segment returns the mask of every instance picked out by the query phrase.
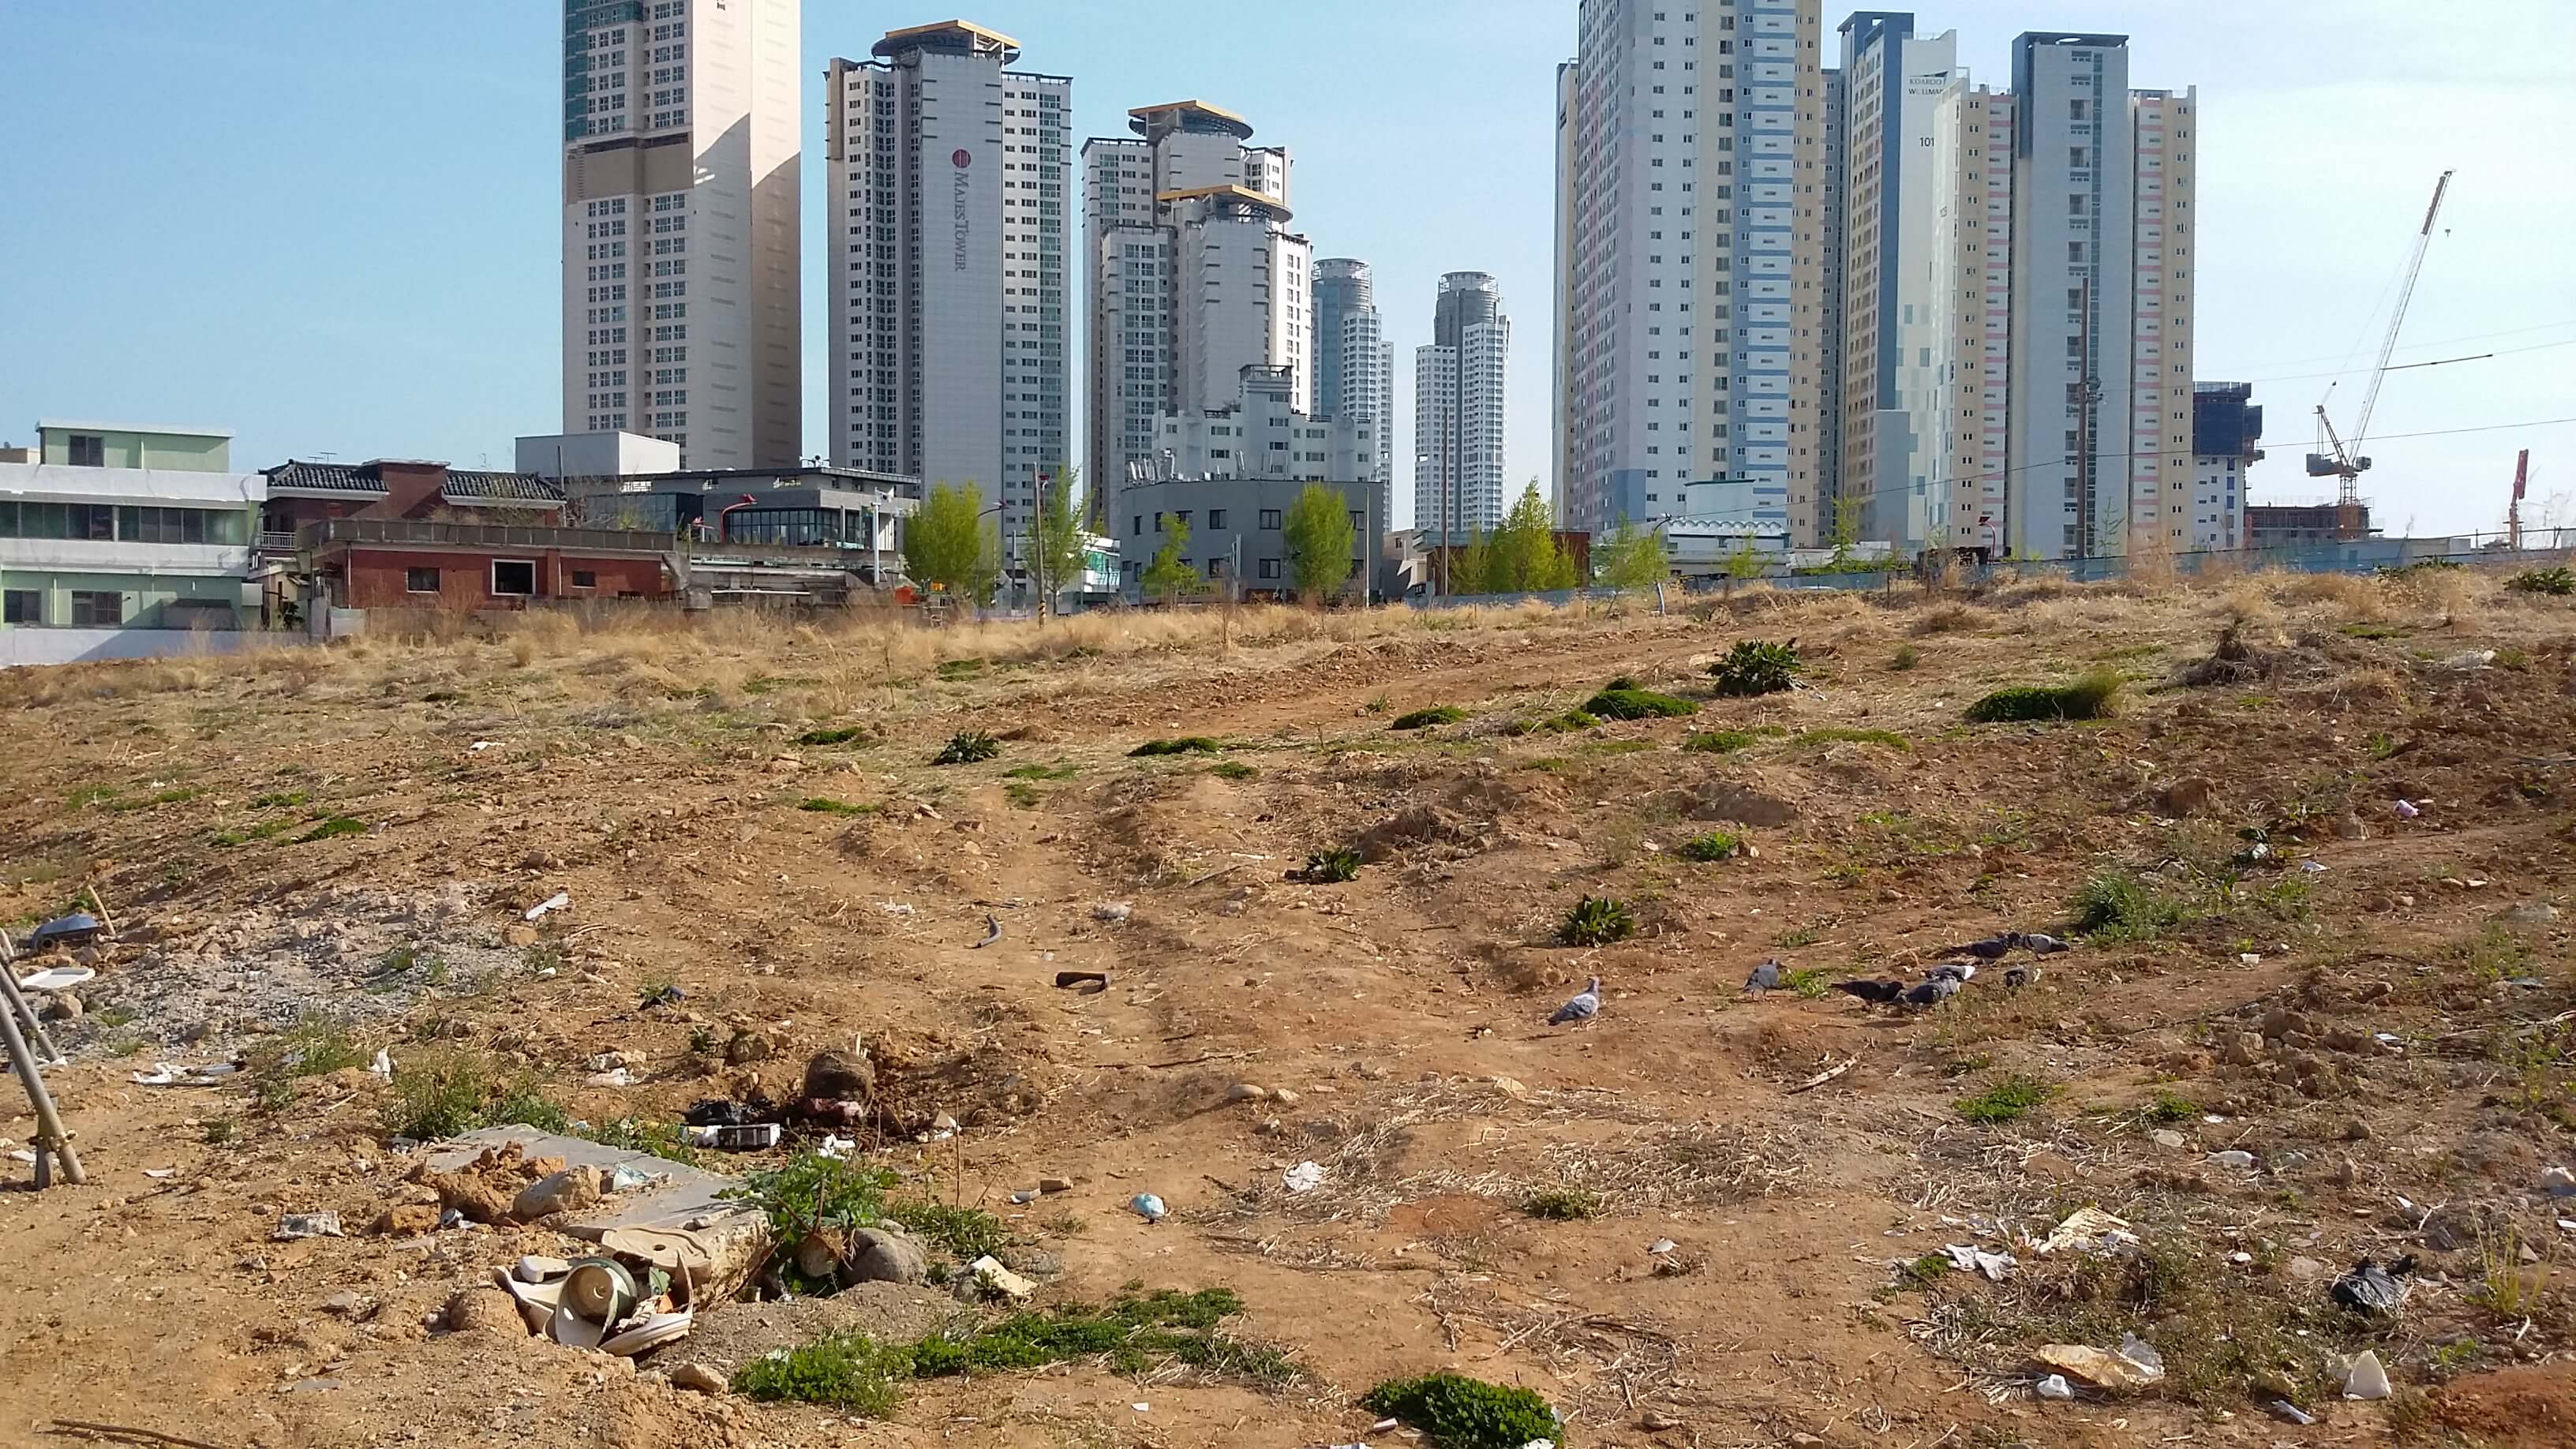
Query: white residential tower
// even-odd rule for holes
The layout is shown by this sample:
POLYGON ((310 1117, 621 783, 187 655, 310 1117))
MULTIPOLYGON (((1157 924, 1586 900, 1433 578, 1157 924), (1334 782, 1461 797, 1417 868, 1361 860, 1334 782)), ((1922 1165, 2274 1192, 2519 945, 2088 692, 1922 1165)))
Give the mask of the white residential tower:
POLYGON ((567 433, 626 430, 677 442, 692 468, 792 466, 802 450, 799 246, 800 0, 567 0, 564 6, 563 427, 567 433))
POLYGON ((1505 479, 1506 373, 1511 328, 1494 277, 1477 271, 1443 275, 1435 303, 1434 343, 1417 349, 1414 466, 1415 527, 1433 538, 1462 543, 1466 535, 1496 528, 1508 507, 1505 479))
POLYGON ((1357 458, 1357 469, 1347 480, 1376 485, 1376 517, 1393 527, 1392 465, 1393 357, 1373 295, 1373 274, 1367 262, 1342 257, 1316 261, 1312 287, 1314 379, 1311 404, 1317 417, 1349 421, 1368 435, 1376 446, 1357 458))

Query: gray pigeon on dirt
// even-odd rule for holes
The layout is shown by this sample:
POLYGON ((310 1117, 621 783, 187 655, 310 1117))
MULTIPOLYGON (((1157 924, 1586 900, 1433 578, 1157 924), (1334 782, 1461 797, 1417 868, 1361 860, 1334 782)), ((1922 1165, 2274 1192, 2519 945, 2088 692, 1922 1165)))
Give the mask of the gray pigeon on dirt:
POLYGON ((1749 993, 1762 994, 1778 987, 1782 976, 1782 967, 1776 958, 1770 958, 1756 966, 1748 977, 1744 990, 1749 993))
POLYGON ((2007 968, 2002 979, 2008 989, 2018 989, 2035 984, 2041 977, 2041 967, 2035 963, 2026 963, 2007 968))
POLYGON ((2036 955, 2045 956, 2070 951, 2073 943, 2044 933, 2019 933, 2020 944, 2036 955))
POLYGON ((2000 960, 2012 950, 2018 939, 2017 933, 2007 933, 1971 942, 1956 949, 1952 954, 1970 956, 1982 961, 2000 960))
POLYGON ((1959 980, 1946 976, 1935 976, 1906 990, 1898 999, 1906 1006, 1918 1009, 1930 1008, 1956 994, 1960 988, 1959 980))
POLYGON ((1961 985, 1974 978, 1979 968, 1976 963, 1964 961, 1942 962, 1929 968, 1926 973, 1927 980, 1946 979, 1961 985))
POLYGON ((1590 1021, 1598 1015, 1601 1007, 1600 977, 1589 977, 1586 989, 1564 1002, 1547 1021, 1549 1025, 1558 1025, 1590 1021))
POLYGON ((1880 1005, 1894 1004, 1906 990, 1905 983, 1888 980, 1849 980, 1834 983, 1834 989, 1868 1003, 1880 1005))

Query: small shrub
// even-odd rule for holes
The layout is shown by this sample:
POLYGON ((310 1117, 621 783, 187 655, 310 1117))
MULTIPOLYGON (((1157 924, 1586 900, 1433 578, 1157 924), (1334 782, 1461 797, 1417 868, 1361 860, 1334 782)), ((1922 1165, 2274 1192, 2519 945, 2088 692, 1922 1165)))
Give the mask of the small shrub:
POLYGON ((1466 710, 1450 705, 1440 705, 1410 712, 1393 720, 1389 728, 1398 731, 1410 731, 1459 722, 1467 718, 1466 710))
POLYGON ((684 1165, 695 1165, 699 1156, 679 1124, 653 1121, 630 1116, 611 1120, 580 1134, 589 1140, 621 1150, 641 1152, 684 1165))
POLYGON ((1702 863, 1723 861, 1731 858, 1741 851, 1742 843, 1738 836, 1718 829, 1684 841, 1674 852, 1685 860, 1702 863))
POLYGON ((202 1128, 202 1141, 210 1146, 222 1146, 229 1145, 239 1140, 239 1125, 235 1118, 227 1116, 209 1119, 202 1128))
POLYGON ((501 1088, 477 1125, 495 1126, 524 1125, 550 1132, 567 1132, 571 1126, 570 1114, 563 1105, 545 1092, 541 1081, 532 1071, 525 1071, 501 1088))
POLYGON ((741 1365, 730 1380, 734 1392, 757 1402, 799 1402, 825 1405, 867 1417, 882 1418, 892 1413, 901 1400, 902 1384, 914 1375, 914 1356, 904 1348, 879 1346, 863 1334, 833 1334, 797 1348, 777 1351, 741 1365))
POLYGON ((364 833, 368 828, 363 821, 344 815, 334 815, 323 820, 295 839, 295 843, 310 843, 336 837, 364 833))
POLYGON ((936 668, 936 674, 941 680, 955 681, 973 678, 981 674, 987 666, 987 661, 979 656, 943 661, 936 668))
POLYGON ((330 1073, 365 1064, 368 1059, 352 1039, 345 1025, 317 1013, 307 1013, 291 1028, 256 1045, 247 1055, 247 1066, 256 1079, 287 1080, 330 1073))
POLYGON ((309 801, 310 795, 308 791, 299 790, 287 792, 262 794, 254 797, 249 804, 256 809, 289 808, 303 805, 309 801))
POLYGON ((1221 750, 1217 741, 1204 737, 1184 737, 1175 739, 1147 741, 1129 752, 1131 757, 1152 757, 1200 753, 1214 754, 1221 750))
POLYGON ((1570 909, 1560 925, 1558 935, 1565 944, 1577 946, 1599 946, 1623 940, 1633 933, 1634 921, 1628 906, 1614 898, 1585 896, 1570 909))
POLYGON ((383 1109, 381 1123, 386 1135, 426 1142, 442 1141, 481 1126, 492 1091, 490 1068, 478 1057, 463 1053, 411 1057, 397 1065, 392 1078, 390 1098, 383 1109))
POLYGON ((1551 733, 1577 732, 1598 727, 1602 720, 1597 716, 1582 709, 1574 709, 1542 722, 1538 728, 1551 733))
POLYGON ((945 766, 978 763, 995 758, 1001 751, 1000 741, 987 731, 957 731, 931 763, 937 766, 945 766))
POLYGON ((1371 697, 1363 706, 1364 712, 1374 715, 1383 715, 1390 709, 1391 703, 1388 695, 1382 692, 1371 697))
POLYGON ((1693 732, 1686 737, 1681 746, 1685 751, 1729 754, 1749 748, 1763 738, 1760 733, 1751 730, 1724 730, 1693 732))
POLYGON ((797 743, 803 746, 827 746, 849 744, 871 745, 879 742, 879 738, 872 728, 865 726, 816 728, 798 736, 797 743))
POLYGON ((1346 882, 1355 879, 1363 863, 1359 850, 1341 847, 1310 854, 1301 877, 1308 883, 1325 884, 1346 882))
POLYGON ((959 1207, 923 1200, 898 1202, 887 1207, 884 1215, 963 1264, 997 1252, 1010 1243, 1010 1231, 996 1215, 982 1209, 959 1207))
POLYGON ((1792 689, 1801 666, 1795 639, 1782 643, 1748 640, 1737 641, 1726 657, 1711 667, 1719 694, 1735 697, 1751 697, 1792 689))
POLYGON ((1891 671, 1900 672, 1911 671, 1918 667, 1920 660, 1919 651, 1911 643, 1900 646, 1891 659, 1888 666, 1891 671))
POLYGON ((2184 905, 2133 873, 2123 870, 2107 870, 2091 876, 2070 901, 2075 929, 2089 937, 2112 944, 2152 939, 2185 920, 2184 905))
POLYGON ((1583 712, 1600 718, 1623 720, 1688 716, 1698 712, 1698 704, 1668 695, 1636 688, 1610 687, 1598 692, 1581 707, 1583 712))
POLYGON ((841 816, 857 816, 875 813, 877 806, 846 802, 828 797, 808 797, 797 806, 800 811, 841 816))
POLYGON ((1594 1195, 1580 1190, 1553 1189, 1534 1192, 1523 1201, 1522 1209, 1529 1217, 1554 1221, 1584 1220, 1598 1216, 1601 1204, 1594 1195))
POLYGON ((2511 591, 2562 597, 2576 595, 2576 572, 2565 566, 2557 566, 2552 568, 2528 570, 2506 581, 2505 587, 2511 591))
POLYGON ((1260 773, 1257 767, 1237 761, 1222 761, 1209 767, 1209 773, 1223 779, 1239 782, 1257 777, 1260 773))
POLYGON ((2090 720, 2109 716, 2123 680, 2116 672, 2106 669, 2090 670, 2069 686, 2017 686, 1993 692, 1976 701, 1966 713, 1970 723, 2076 720, 2090 720))
POLYGON ((2157 1124, 2169 1124, 2189 1120, 2201 1114, 2201 1107, 2168 1088, 2160 1087, 2154 1092, 2151 1102, 2142 1112, 2146 1119, 2157 1124))
POLYGON ((2029 1115, 2055 1095, 2057 1088, 2045 1080, 2015 1073, 1983 1094, 1960 1099, 1956 1104, 1957 1110, 1968 1122, 1989 1125, 2009 1123, 2029 1115))
POLYGON ((1529 1389, 1500 1385, 1452 1373, 1443 1372, 1378 1384, 1361 1401, 1373 1413, 1402 1420, 1421 1432, 1436 1449, 1519 1449, 1537 1439, 1561 1440, 1562 1430, 1557 1414, 1542 1397, 1529 1389))
POLYGON ((1822 968, 1801 968, 1787 973, 1782 979, 1782 986, 1792 991, 1801 999, 1813 1000, 1822 999, 1831 992, 1831 973, 1822 968))
POLYGON ((1035 781, 1057 781, 1071 779, 1079 774, 1078 768, 1070 763, 1060 761, 1053 766, 1034 764, 1017 767, 1004 772, 1004 778, 1035 781))
POLYGON ((1910 742, 1902 735, 1890 730, 1841 727, 1828 727, 1804 732, 1791 741, 1793 747, 1818 747, 1833 743, 1853 743, 1876 744, 1902 751, 1910 751, 1910 742))
POLYGON ((821 1229, 849 1230, 869 1226, 884 1218, 884 1194, 896 1179, 891 1171, 806 1151, 779 1168, 749 1173, 740 1186, 725 1190, 720 1196, 749 1203, 769 1218, 774 1242, 792 1245, 821 1229))

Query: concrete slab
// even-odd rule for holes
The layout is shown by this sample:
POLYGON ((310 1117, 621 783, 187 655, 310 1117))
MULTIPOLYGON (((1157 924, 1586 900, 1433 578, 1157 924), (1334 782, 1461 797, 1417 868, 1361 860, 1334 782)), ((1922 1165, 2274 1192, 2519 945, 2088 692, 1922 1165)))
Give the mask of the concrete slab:
POLYGON ((769 1234, 765 1215, 744 1203, 719 1199, 719 1194, 738 1185, 737 1179, 633 1150, 621 1149, 520 1124, 482 1129, 425 1148, 425 1156, 432 1169, 451 1172, 469 1164, 482 1153, 516 1142, 530 1158, 559 1157, 569 1165, 590 1165, 606 1173, 624 1164, 665 1179, 645 1189, 612 1195, 593 1208, 566 1217, 563 1230, 584 1241, 599 1242, 609 1231, 634 1230, 682 1234, 702 1249, 712 1271, 706 1286, 710 1298, 732 1297, 768 1250, 769 1234))

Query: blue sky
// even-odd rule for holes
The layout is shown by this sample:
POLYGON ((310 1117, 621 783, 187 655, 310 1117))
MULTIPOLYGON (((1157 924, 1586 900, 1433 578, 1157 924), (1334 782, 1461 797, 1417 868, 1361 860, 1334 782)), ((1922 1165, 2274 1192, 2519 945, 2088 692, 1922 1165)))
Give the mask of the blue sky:
MULTIPOLYGON (((241 467, 324 453, 507 464, 514 436, 558 428, 558 7, 545 0, 443 0, 430 7, 332 0, 88 0, 0 5, 0 131, 10 163, 0 217, 0 440, 24 440, 39 415, 232 427, 241 467)), ((2395 374, 2381 405, 2366 486, 2390 531, 2494 528, 2517 446, 2535 449, 2535 498, 2576 490, 2576 426, 2399 439, 2394 434, 2576 416, 2576 197, 2563 142, 2576 132, 2576 63, 2563 40, 2563 0, 2447 0, 2434 26, 2417 0, 1963 0, 1916 10, 1919 31, 1958 28, 1971 72, 2001 87, 2010 38, 2026 28, 2109 30, 2133 36, 2133 85, 2199 88, 2203 106, 2198 376, 2256 381, 2273 455, 2254 472, 2257 501, 2319 496, 2299 466, 2329 374, 2367 363, 2384 322, 2384 300, 2437 171, 2460 170, 2409 321, 2401 362, 2518 348, 2496 359, 2395 374)), ((1297 221, 1318 252, 1372 261, 1397 358, 1399 497, 1407 493, 1412 348, 1427 340, 1435 280, 1449 269, 1494 272, 1516 322, 1509 469, 1523 479, 1548 470, 1554 68, 1574 47, 1575 0, 1315 0, 1293 7, 1014 0, 964 12, 1023 41, 1025 67, 1074 76, 1079 134, 1117 134, 1130 106, 1196 96, 1238 111, 1294 155, 1297 221)), ((833 54, 860 56, 883 30, 957 13, 807 1, 806 334, 820 341, 820 70, 833 54)), ((807 449, 824 446, 820 352, 807 365, 807 449)), ((2358 378, 2336 395, 2339 420, 2357 406, 2358 378)))

